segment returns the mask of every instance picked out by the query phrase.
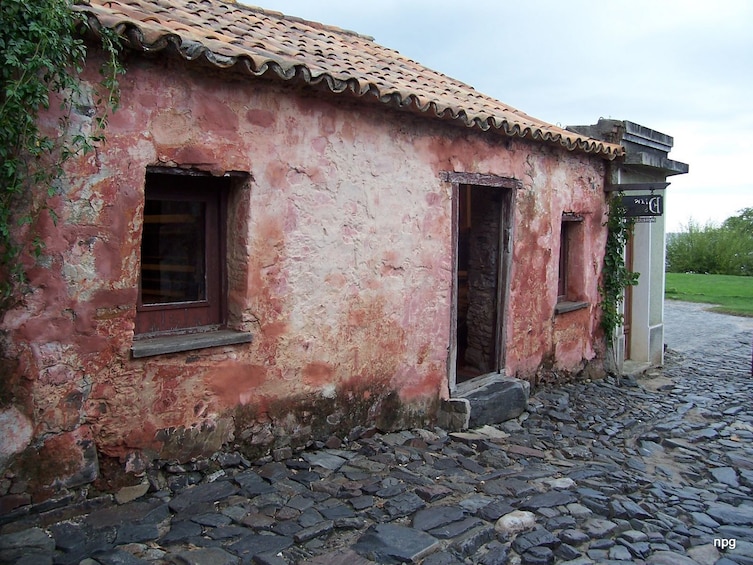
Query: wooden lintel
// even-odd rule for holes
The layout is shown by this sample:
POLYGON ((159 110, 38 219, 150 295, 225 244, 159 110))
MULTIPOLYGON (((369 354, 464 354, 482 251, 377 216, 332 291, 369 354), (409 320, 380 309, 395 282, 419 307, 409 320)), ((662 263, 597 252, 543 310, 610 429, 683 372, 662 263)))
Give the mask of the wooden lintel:
POLYGON ((459 185, 461 184, 502 188, 516 189, 520 189, 524 186, 520 180, 510 177, 505 177, 497 175, 478 173, 456 172, 442 171, 439 176, 441 180, 459 185))
POLYGON ((651 183, 637 183, 615 184, 617 185, 607 184, 605 187, 605 192, 638 191, 646 191, 666 189, 670 183, 666 182, 655 182, 651 183))

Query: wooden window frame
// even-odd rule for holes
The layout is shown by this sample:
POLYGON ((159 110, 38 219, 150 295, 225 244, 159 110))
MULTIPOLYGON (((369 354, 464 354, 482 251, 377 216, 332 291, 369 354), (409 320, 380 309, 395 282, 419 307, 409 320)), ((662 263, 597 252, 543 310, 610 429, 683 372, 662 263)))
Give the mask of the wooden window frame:
POLYGON ((584 218, 578 213, 567 212, 562 215, 560 234, 557 298, 555 313, 559 314, 588 307, 588 302, 578 301, 573 288, 573 273, 573 253, 583 253, 582 246, 574 244, 573 240, 576 235, 576 230, 580 229, 584 218))
POLYGON ((146 170, 145 199, 201 202, 205 204, 204 225, 205 291, 203 299, 185 302, 148 304, 144 302, 142 294, 143 262, 139 270, 139 290, 135 332, 138 337, 142 337, 216 330, 225 326, 227 309, 226 300, 227 279, 226 250, 227 198, 231 180, 227 177, 214 177, 208 174, 156 168, 146 170))
POLYGON ((560 236, 559 259, 558 292, 557 301, 562 302, 567 301, 567 293, 569 278, 569 262, 571 231, 571 223, 564 220, 561 224, 560 236))

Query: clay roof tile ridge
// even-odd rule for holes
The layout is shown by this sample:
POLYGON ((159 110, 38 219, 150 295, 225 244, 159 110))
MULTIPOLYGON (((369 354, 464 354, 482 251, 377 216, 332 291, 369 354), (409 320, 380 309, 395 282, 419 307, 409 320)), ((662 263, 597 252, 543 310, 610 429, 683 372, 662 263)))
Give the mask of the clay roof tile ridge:
POLYGON ((537 119, 475 90, 472 86, 421 65, 396 51, 375 43, 373 38, 347 30, 227 0, 75 0, 75 10, 85 14, 95 31, 101 26, 112 28, 125 37, 132 48, 151 52, 169 49, 190 61, 202 58, 219 68, 239 67, 258 77, 270 71, 285 80, 299 79, 312 85, 322 83, 334 94, 349 91, 358 96, 370 93, 383 102, 397 107, 414 109, 427 115, 452 119, 482 131, 497 130, 507 135, 558 144, 570 150, 576 149, 611 159, 623 152, 620 146, 597 141, 537 119))

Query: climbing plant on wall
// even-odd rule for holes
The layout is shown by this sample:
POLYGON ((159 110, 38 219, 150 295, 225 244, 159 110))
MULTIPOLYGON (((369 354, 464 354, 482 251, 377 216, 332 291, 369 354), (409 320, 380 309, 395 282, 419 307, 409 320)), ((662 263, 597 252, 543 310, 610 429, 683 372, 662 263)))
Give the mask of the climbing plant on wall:
POLYGON ((105 56, 100 80, 92 92, 79 80, 87 58, 87 47, 83 38, 88 29, 87 19, 73 9, 73 0, 3 0, 0 4, 0 312, 7 307, 17 284, 25 279, 20 257, 24 251, 40 254, 44 244, 29 228, 43 210, 55 215, 47 203, 56 193, 58 181, 64 173, 64 164, 73 157, 87 153, 102 141, 108 115, 116 109, 119 101, 118 76, 124 71, 118 57, 120 45, 117 35, 109 29, 97 30, 105 56), (60 118, 55 127, 41 127, 39 118, 41 113, 58 104, 60 118), (71 117, 76 112, 87 116, 83 126, 74 126, 71 117))
POLYGON ((625 247, 635 223, 635 219, 626 216, 627 209, 622 205, 622 193, 613 193, 609 201, 609 210, 606 225, 608 232, 604 260, 604 265, 600 290, 602 315, 601 324, 609 341, 613 340, 616 330, 624 323, 624 316, 620 308, 626 287, 637 285, 639 273, 630 272, 625 263, 625 247))

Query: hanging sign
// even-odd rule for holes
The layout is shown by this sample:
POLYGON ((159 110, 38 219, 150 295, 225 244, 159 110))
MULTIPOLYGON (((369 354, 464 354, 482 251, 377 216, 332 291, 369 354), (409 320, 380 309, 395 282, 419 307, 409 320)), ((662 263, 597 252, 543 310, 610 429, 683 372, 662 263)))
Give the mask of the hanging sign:
POLYGON ((622 197, 622 203, 626 210, 626 217, 654 217, 663 215, 663 196, 659 195, 643 195, 639 196, 626 196, 622 197))

